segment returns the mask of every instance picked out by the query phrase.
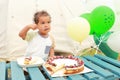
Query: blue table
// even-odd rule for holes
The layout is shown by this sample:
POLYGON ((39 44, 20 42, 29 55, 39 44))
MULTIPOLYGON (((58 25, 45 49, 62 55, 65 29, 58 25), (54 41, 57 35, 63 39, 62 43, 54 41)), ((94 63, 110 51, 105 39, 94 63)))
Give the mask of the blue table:
MULTIPOLYGON (((43 67, 42 66, 40 70, 38 69, 40 68, 36 67, 27 68, 29 75, 30 78, 27 80, 47 80, 45 79, 50 80, 119 80, 120 78, 120 61, 115 60, 105 56, 101 55, 97 55, 93 56, 86 56, 82 58, 84 60, 85 64, 85 66, 90 67, 88 68, 95 70, 92 72, 83 74, 79 75, 80 74, 74 75, 73 75, 65 77, 58 77, 54 78, 49 75, 43 67)), ((12 61, 8 64, 4 62, 0 62, 0 80, 26 80, 26 77, 25 77, 23 69, 18 65, 16 61, 12 61), (11 69, 11 78, 8 78, 8 70, 6 69, 11 69)))

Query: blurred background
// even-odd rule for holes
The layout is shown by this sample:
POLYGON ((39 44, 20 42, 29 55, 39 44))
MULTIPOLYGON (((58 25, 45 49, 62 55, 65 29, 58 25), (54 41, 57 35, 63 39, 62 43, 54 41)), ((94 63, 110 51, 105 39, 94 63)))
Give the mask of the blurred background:
POLYGON ((32 24, 33 22, 33 16, 35 12, 41 10, 45 10, 49 12, 52 18, 52 24, 51 22, 52 29, 51 33, 52 33, 54 37, 56 42, 56 46, 55 49, 56 53, 62 53, 66 54, 69 53, 76 54, 81 51, 88 48, 91 48, 91 46, 95 46, 96 45, 93 39, 93 36, 88 36, 81 44, 78 42, 73 40, 68 36, 67 31, 67 27, 66 25, 68 21, 75 17, 77 17, 84 13, 88 13, 98 6, 103 5, 109 6, 114 12, 116 17, 115 22, 111 29, 108 31, 119 31, 120 29, 120 6, 120 0, 0 0, 0 59, 5 60, 13 60, 17 58, 18 57, 23 56, 24 53, 25 55, 25 51, 27 44, 27 42, 23 41, 18 35, 19 31, 28 24, 32 24))

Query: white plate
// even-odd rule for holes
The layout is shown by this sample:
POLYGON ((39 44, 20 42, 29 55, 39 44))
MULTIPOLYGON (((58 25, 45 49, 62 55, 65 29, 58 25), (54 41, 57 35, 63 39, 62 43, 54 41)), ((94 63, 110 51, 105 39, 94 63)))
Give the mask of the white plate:
POLYGON ((43 67, 51 77, 57 77, 68 76, 78 74, 82 74, 94 71, 89 68, 85 66, 84 65, 84 70, 78 73, 70 74, 66 74, 62 73, 64 72, 64 69, 62 69, 51 75, 51 72, 49 70, 48 71, 44 65, 43 66, 43 67))
MULTIPOLYGON (((89 67, 84 66, 84 70, 78 73, 70 74, 64 74, 64 68, 58 71, 51 75, 51 74, 51 72, 50 71, 46 69, 45 64, 43 64, 44 69, 46 70, 49 75, 50 73, 51 77, 55 77, 66 76, 78 74, 82 74, 87 73, 92 71, 94 71, 88 68, 89 67)), ((64 63, 65 65, 69 65, 76 64, 76 61, 69 59, 55 59, 53 62, 58 65, 60 65, 64 63)))
POLYGON ((41 66, 44 62, 44 61, 41 57, 33 56, 32 55, 32 59, 30 64, 24 64, 24 61, 25 57, 23 57, 17 58, 17 62, 19 66, 20 65, 22 67, 30 67, 41 66))

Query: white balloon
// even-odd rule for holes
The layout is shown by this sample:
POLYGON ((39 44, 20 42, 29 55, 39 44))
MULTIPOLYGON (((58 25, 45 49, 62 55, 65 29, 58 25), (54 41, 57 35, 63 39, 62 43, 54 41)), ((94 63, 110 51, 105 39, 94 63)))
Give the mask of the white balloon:
POLYGON ((79 42, 81 42, 87 38, 90 32, 90 26, 89 22, 85 19, 81 17, 77 17, 75 18, 74 18, 68 22, 67 27, 67 31, 69 36, 73 39, 79 42))
POLYGON ((120 53, 120 31, 116 31, 112 33, 107 41, 108 46, 114 51, 120 53))

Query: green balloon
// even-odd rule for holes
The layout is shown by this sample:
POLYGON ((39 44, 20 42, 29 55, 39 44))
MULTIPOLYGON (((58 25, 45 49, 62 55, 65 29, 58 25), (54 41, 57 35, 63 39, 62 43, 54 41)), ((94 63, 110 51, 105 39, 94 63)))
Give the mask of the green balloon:
MULTIPOLYGON (((117 59, 119 55, 120 54, 114 51, 108 46, 107 41, 109 38, 109 36, 113 33, 111 32, 107 32, 104 36, 103 40, 99 46, 99 49, 107 56, 114 59, 117 59)), ((97 46, 100 42, 100 40, 99 42, 100 39, 101 38, 95 35, 94 36, 94 40, 97 46)))
POLYGON ((90 33, 88 34, 93 34, 94 33, 94 29, 92 25, 92 23, 91 14, 89 13, 84 13, 86 14, 81 14, 83 15, 79 16, 84 18, 89 22, 90 26, 90 33))
POLYGON ((115 19, 115 15, 112 9, 106 6, 100 6, 98 7, 97 7, 92 11, 91 16, 92 21, 92 25, 94 29, 95 34, 98 36, 100 36, 100 35, 105 33, 106 32, 111 28, 114 23, 115 19))

